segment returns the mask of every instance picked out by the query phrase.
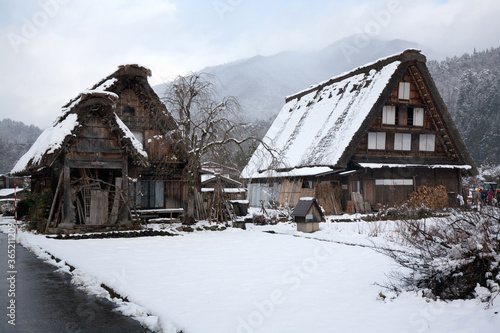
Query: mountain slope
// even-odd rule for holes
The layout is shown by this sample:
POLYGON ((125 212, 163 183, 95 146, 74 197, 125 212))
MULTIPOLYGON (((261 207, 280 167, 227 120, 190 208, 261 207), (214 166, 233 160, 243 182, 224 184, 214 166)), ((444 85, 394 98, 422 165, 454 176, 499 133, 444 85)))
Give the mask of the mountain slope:
POLYGON ((397 53, 407 48, 416 48, 417 44, 400 40, 388 41, 371 40, 363 49, 355 48, 354 36, 350 37, 334 43, 319 52, 284 52, 269 57, 257 56, 246 60, 224 65, 206 68, 201 71, 212 74, 219 78, 223 85, 222 95, 235 96, 241 103, 246 120, 272 120, 284 104, 284 98, 289 95, 356 67, 389 55, 397 53), (347 52, 353 50, 358 52, 347 52))
POLYGON ((460 57, 449 58, 443 61, 429 61, 428 66, 439 90, 476 164, 490 163, 491 164, 500 165, 500 47, 471 54, 465 54, 460 57))
MULTIPOLYGON (((367 41, 363 48, 357 47, 359 43, 357 35, 355 35, 336 42, 319 51, 313 52, 284 52, 271 56, 258 56, 222 65, 205 68, 199 72, 214 74, 222 83, 221 96, 236 96, 242 107, 242 120, 249 122, 265 120, 270 123, 282 107, 286 96, 294 93, 356 67, 389 55, 398 53, 408 48, 417 48, 418 44, 401 40, 383 41, 374 39, 367 41)), ((154 87, 160 97, 164 90, 164 85, 154 87)))
POLYGON ((4 174, 10 172, 10 171, 16 162, 31 146, 41 133, 43 131, 34 125, 28 126, 21 122, 8 119, 4 119, 0 121, 0 174, 4 174))

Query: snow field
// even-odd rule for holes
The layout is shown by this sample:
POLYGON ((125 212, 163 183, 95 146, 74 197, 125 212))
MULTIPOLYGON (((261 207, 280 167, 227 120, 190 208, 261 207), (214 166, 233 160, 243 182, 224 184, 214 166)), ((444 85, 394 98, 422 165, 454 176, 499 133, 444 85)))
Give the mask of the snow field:
POLYGON ((48 259, 47 252, 76 268, 73 279, 89 292, 107 297, 107 292, 100 288, 101 282, 128 299, 129 303, 115 300, 122 312, 135 318, 154 331, 194 333, 203 332, 288 332, 497 332, 500 326, 499 308, 484 310, 484 305, 475 300, 446 302, 427 301, 416 293, 405 293, 394 299, 392 294, 376 284, 387 282, 386 276, 394 267, 389 259, 367 247, 375 232, 389 234, 393 222, 380 222, 377 228, 365 222, 322 223, 320 232, 312 234, 297 233, 291 223, 260 227, 250 225, 247 231, 233 229, 187 233, 174 237, 149 237, 125 239, 56 240, 25 232, 19 232, 19 242, 48 259), (350 246, 334 242, 358 243, 364 246, 350 246), (379 296, 380 292, 388 296, 384 301, 379 296), (263 233, 267 230, 274 230, 277 234, 263 233), (328 241, 304 238, 310 236, 328 241))

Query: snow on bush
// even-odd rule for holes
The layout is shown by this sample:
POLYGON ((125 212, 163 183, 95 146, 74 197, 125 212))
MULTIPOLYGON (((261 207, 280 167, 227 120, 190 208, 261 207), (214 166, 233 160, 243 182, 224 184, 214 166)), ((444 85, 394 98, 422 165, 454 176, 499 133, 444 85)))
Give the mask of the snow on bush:
POLYGON ((409 274, 394 273, 391 278, 393 285, 409 289, 429 290, 435 296, 444 299, 464 299, 476 297, 491 304, 500 291, 500 211, 492 207, 487 207, 479 211, 456 212, 445 219, 421 220, 402 220, 396 228, 400 245, 407 247, 406 251, 396 251, 388 249, 380 249, 379 251, 391 257, 399 265, 409 269, 409 274))
POLYGON ((6 216, 14 216, 15 214, 15 208, 13 204, 9 202, 2 204, 0 208, 2 214, 6 216))

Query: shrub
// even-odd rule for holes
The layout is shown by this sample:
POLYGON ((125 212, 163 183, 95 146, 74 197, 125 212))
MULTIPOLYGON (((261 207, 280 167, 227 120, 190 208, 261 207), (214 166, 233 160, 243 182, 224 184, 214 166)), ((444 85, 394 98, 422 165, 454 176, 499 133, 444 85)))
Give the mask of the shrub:
POLYGON ((13 203, 8 202, 3 204, 2 203, 1 209, 1 213, 6 216, 14 216, 15 214, 15 207, 13 203))
POLYGON ((435 215, 435 211, 429 208, 424 205, 414 207, 406 203, 400 206, 392 207, 379 211, 379 214, 391 219, 420 219, 430 217, 435 215))
POLYGON ((41 193, 28 193, 27 198, 18 202, 18 217, 25 217, 33 221, 41 221, 47 218, 52 200, 52 193, 48 190, 46 190, 41 193))
POLYGON ((264 215, 254 215, 253 218, 253 223, 257 225, 263 225, 267 224, 266 219, 264 215))
POLYGON ((406 275, 393 274, 392 279, 394 285, 401 283, 404 288, 413 289, 430 290, 432 294, 443 299, 457 299, 472 298, 480 295, 480 299, 484 301, 491 301, 500 293, 500 211, 492 207, 481 211, 457 212, 444 220, 427 221, 423 220, 410 220, 402 221, 396 229, 400 244, 406 247, 406 251, 396 251, 388 249, 379 249, 379 251, 391 257, 398 264, 409 269, 410 273, 406 275))

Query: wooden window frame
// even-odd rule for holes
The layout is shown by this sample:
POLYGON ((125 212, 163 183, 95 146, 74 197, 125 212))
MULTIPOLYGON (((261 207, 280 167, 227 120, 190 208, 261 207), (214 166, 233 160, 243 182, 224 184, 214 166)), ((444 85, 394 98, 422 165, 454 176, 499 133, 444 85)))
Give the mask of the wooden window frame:
POLYGON ((386 144, 386 133, 384 132, 368 132, 368 150, 385 150, 386 144))
POLYGON ((413 125, 413 126, 422 127, 424 126, 424 108, 414 108, 413 125))
POLYGON ((412 136, 410 133, 395 133, 394 136, 394 150, 397 151, 411 151, 411 146, 412 146, 411 142, 412 136))
POLYGON ((410 82, 401 82, 399 83, 398 98, 401 100, 410 100, 410 82))
POLYGON ((434 152, 435 150, 436 135, 434 134, 420 134, 419 139, 419 149, 420 151, 429 152, 434 152))
POLYGON ((385 106, 383 107, 382 116, 382 124, 387 125, 395 125, 396 123, 396 107, 394 106, 385 106))
POLYGON ((375 181, 375 185, 378 186, 413 186, 414 184, 413 179, 376 179, 375 181))

